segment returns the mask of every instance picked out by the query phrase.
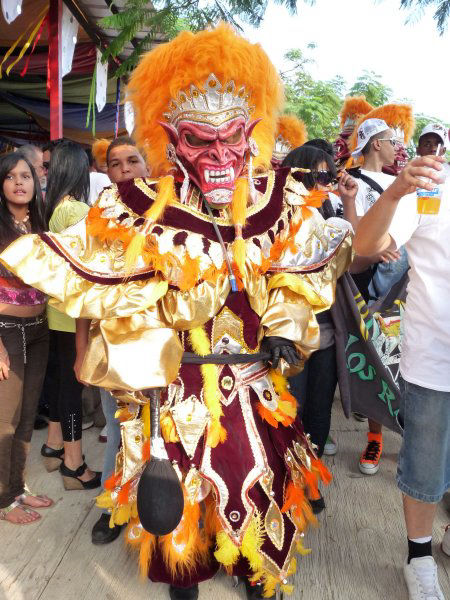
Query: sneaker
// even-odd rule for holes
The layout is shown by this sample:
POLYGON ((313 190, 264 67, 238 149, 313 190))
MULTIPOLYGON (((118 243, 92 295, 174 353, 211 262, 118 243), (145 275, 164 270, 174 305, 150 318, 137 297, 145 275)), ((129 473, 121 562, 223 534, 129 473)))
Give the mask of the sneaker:
POLYGON ((359 469, 363 474, 372 475, 376 474, 379 468, 379 463, 382 452, 382 433, 374 433, 368 432, 368 444, 359 461, 359 469))
POLYGON ((82 430, 86 430, 92 427, 93 427, 94 423, 93 419, 89 417, 85 417, 87 418, 83 418, 82 423, 82 430))
POLYGON ((450 524, 446 526, 446 527, 443 539, 442 538, 441 548, 442 552, 448 556, 449 558, 450 556, 450 524))
POLYGON ((354 412, 352 414, 355 420, 360 421, 358 422, 363 422, 367 420, 367 417, 360 413, 354 412))
POLYGON ((331 438, 331 436, 328 436, 325 444, 323 454, 328 456, 332 456, 336 455, 337 451, 337 445, 336 441, 331 438))
POLYGON ((99 435, 98 440, 101 443, 106 443, 107 441, 107 426, 103 427, 99 435))
POLYGON ((405 563, 404 568, 404 575, 409 593, 409 600, 445 600, 444 596, 439 584, 437 574, 437 566, 435 560, 430 556, 411 559, 409 564, 405 563))

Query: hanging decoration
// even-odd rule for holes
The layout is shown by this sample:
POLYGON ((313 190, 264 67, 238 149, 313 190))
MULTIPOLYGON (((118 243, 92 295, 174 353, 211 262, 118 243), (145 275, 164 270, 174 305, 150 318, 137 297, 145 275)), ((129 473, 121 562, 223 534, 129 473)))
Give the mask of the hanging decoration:
POLYGON ((117 138, 118 136, 119 131, 120 113, 120 105, 121 83, 121 77, 117 78, 116 99, 116 113, 115 120, 114 137, 117 138))
POLYGON ((62 32, 61 36, 62 44, 61 76, 63 77, 71 72, 75 46, 77 42, 78 27, 79 26, 77 21, 67 6, 64 3, 62 14, 62 32))
MULTIPOLYGON (((6 53, 0 65, 0 80, 2 77, 2 67, 22 40, 22 38, 26 40, 18 56, 14 58, 13 62, 9 64, 9 65, 6 71, 7 76, 11 70, 23 57, 35 38, 41 34, 44 21, 48 11, 48 6, 41 11, 36 20, 32 22, 24 32, 19 36, 6 53)), ((33 47, 34 50, 35 45, 33 47)))
POLYGON ((125 125, 128 135, 132 136, 135 126, 135 115, 133 105, 131 101, 126 101, 124 107, 124 115, 125 125))
POLYGON ((9 24, 13 22, 22 12, 22 0, 1 0, 2 11, 5 21, 9 24))
POLYGON ((95 100, 98 112, 102 111, 106 103, 107 91, 108 63, 107 62, 103 63, 102 60, 102 53, 100 49, 97 49, 96 79, 96 93, 95 100))
POLYGON ((95 138, 96 132, 96 108, 95 104, 96 92, 97 67, 98 62, 95 66, 92 79, 90 91, 90 95, 88 103, 88 108, 86 122, 86 128, 88 128, 91 121, 91 113, 92 115, 92 134, 95 138))

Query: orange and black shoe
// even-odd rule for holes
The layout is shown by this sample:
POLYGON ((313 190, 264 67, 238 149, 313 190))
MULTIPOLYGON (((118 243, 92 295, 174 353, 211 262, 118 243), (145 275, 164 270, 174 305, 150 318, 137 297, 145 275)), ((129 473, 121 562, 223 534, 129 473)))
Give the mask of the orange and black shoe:
POLYGON ((382 452, 382 433, 374 433, 368 432, 368 444, 359 461, 359 470, 364 474, 369 475, 373 475, 377 473, 382 452))

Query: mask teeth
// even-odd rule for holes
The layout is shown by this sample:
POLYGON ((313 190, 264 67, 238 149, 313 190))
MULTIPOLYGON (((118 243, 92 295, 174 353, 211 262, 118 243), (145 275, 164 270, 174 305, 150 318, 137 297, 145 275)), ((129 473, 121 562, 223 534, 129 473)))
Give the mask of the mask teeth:
POLYGON ((205 169, 204 174, 204 178, 206 183, 231 183, 234 179, 234 167, 230 167, 226 169, 205 169))

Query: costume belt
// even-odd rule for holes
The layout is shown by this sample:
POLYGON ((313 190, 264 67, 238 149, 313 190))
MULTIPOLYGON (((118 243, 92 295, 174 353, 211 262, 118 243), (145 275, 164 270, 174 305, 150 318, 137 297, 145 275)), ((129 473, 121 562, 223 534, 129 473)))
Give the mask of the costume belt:
POLYGON ((215 364, 219 365, 226 364, 245 364, 268 361, 271 357, 271 353, 257 353, 251 354, 247 353, 243 354, 209 354, 202 356, 188 352, 184 352, 181 359, 182 364, 195 364, 199 365, 206 364, 215 364))
POLYGON ((25 327, 36 326, 45 323, 47 319, 45 312, 43 315, 39 315, 35 318, 31 317, 19 318, 21 317, 10 317, 4 314, 5 321, 0 320, 0 329, 8 329, 15 328, 19 329, 22 335, 23 354, 24 358, 24 364, 27 364, 26 340, 25 327), (11 321, 8 321, 8 318, 11 318, 11 321))

